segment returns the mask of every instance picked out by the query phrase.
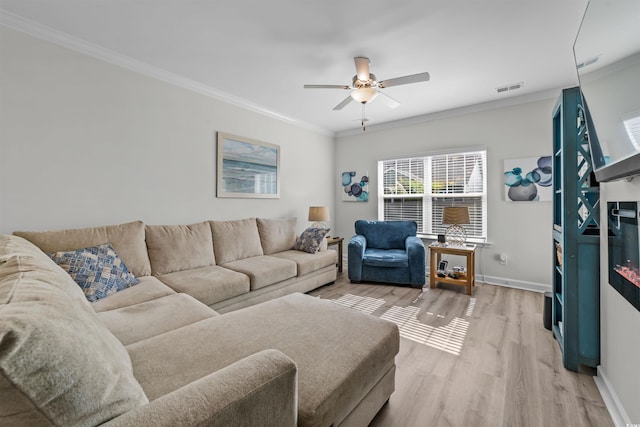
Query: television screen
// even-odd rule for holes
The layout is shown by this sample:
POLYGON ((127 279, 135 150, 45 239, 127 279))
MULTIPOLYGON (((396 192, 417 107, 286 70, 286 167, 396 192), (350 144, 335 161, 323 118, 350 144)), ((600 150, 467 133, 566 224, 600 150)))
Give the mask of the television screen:
POLYGON ((640 26, 638 22, 640 15, 640 1, 624 1, 614 2, 603 0, 591 0, 588 5, 574 46, 575 59, 583 98, 588 107, 587 126, 596 177, 598 181, 610 181, 640 174, 640 26))

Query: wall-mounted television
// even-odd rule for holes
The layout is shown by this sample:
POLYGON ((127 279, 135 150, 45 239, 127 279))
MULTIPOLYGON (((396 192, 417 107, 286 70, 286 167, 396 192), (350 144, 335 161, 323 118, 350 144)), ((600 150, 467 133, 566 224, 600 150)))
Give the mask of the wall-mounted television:
POLYGON ((574 52, 583 101, 587 108, 587 129, 594 170, 597 181, 611 181, 640 175, 640 0, 589 0, 574 46, 574 52))

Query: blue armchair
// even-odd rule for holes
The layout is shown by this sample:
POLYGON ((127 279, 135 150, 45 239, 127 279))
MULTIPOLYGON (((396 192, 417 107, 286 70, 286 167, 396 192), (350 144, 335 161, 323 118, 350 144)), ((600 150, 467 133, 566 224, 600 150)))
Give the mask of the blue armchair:
POLYGON ((426 284, 425 269, 425 248, 421 239, 417 237, 417 225, 415 221, 379 221, 357 220, 355 224, 356 235, 351 238, 348 245, 348 277, 351 282, 379 282, 410 285, 414 287, 422 287, 426 284))

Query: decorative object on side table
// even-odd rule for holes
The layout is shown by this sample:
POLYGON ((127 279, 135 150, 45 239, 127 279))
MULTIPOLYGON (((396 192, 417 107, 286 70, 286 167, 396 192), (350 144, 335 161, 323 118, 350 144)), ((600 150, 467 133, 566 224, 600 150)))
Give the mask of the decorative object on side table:
POLYGON ((312 227, 319 228, 327 228, 324 222, 328 222, 330 219, 329 211, 328 207, 322 206, 311 206, 309 208, 308 221, 313 222, 312 227))
POLYGON ((464 246, 466 239, 466 233, 461 224, 470 224, 469 212, 467 206, 445 206, 443 209, 442 224, 451 224, 445 232, 445 238, 447 245, 454 246, 464 246))

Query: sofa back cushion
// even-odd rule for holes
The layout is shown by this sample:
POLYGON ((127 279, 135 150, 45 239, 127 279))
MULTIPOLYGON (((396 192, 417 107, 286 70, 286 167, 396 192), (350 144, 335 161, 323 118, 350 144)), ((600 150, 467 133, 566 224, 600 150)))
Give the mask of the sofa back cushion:
POLYGON ((211 231, 212 231, 214 252, 216 261, 219 266, 229 262, 256 256, 264 255, 261 243, 256 218, 245 219, 232 221, 210 221, 211 231))
POLYGON ((367 240, 367 247, 382 249, 401 249, 405 248, 405 239, 410 236, 415 236, 417 232, 417 225, 415 221, 380 221, 358 220, 355 223, 355 230, 356 234, 363 235, 367 240))
POLYGON ((215 265, 215 261, 211 230, 207 221, 190 225, 146 225, 146 241, 151 267, 152 274, 158 275, 215 265))
POLYGON ((145 242, 145 231, 143 222, 137 221, 118 225, 40 232, 31 232, 17 231, 12 234, 25 238, 47 253, 76 250, 92 246, 110 243, 135 277, 151 275, 151 268, 145 242))
POLYGON ((8 425, 98 425, 149 402, 140 385, 134 377, 129 356, 122 344, 101 324, 80 289, 72 279, 34 246, 31 255, 26 248, 27 242, 15 236, 0 236, 0 396, 0 419, 8 425), (51 272, 56 269, 63 274, 51 272))
POLYGON ((292 249, 296 239, 295 231, 296 223, 296 218, 284 219, 269 219, 257 218, 257 224, 263 251, 265 255, 268 255, 292 249))

